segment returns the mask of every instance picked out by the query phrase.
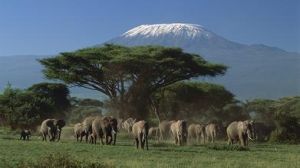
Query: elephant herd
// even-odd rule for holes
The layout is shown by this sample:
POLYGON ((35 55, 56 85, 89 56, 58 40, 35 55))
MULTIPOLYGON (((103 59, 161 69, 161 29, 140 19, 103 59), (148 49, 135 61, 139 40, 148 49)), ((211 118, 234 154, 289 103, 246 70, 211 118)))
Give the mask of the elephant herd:
MULTIPOLYGON (((74 133, 76 140, 81 142, 85 136, 85 142, 89 143, 96 144, 98 139, 101 143, 101 144, 114 145, 116 144, 117 134, 121 128, 134 138, 136 146, 136 148, 147 149, 148 151, 148 136, 156 140, 161 141, 171 138, 173 139, 176 145, 186 145, 188 140, 190 141, 195 140, 204 144, 206 141, 214 143, 221 127, 214 123, 206 124, 197 124, 193 123, 188 125, 187 121, 183 120, 161 121, 157 127, 149 127, 149 123, 144 120, 137 121, 133 118, 129 118, 126 120, 119 119, 109 116, 90 116, 85 118, 82 122, 74 125, 74 133)), ((255 136, 254 122, 250 120, 246 120, 244 121, 235 121, 229 124, 226 129, 228 144, 238 143, 243 146, 248 146, 248 139, 253 140, 255 136)), ((66 124, 64 120, 60 119, 46 119, 41 123, 40 130, 43 141, 47 141, 47 137, 51 141, 59 141, 61 136, 62 129, 66 124)), ((29 139, 30 131, 26 130, 22 130, 20 139, 29 139)))
MULTIPOLYGON (((182 145, 186 144, 187 140, 191 141, 195 139, 198 143, 202 141, 203 145, 206 141, 214 143, 217 137, 217 134, 220 134, 222 127, 215 123, 203 124, 196 124, 192 123, 187 128, 187 122, 184 120, 179 120, 177 121, 161 121, 158 127, 151 127, 149 130, 149 136, 155 139, 160 140, 165 140, 171 137, 175 139, 175 144, 182 145)), ((243 146, 248 146, 248 139, 254 140, 255 135, 254 122, 249 120, 245 121, 235 121, 229 124, 226 130, 227 137, 228 141, 228 144, 232 144, 236 142, 243 146)))

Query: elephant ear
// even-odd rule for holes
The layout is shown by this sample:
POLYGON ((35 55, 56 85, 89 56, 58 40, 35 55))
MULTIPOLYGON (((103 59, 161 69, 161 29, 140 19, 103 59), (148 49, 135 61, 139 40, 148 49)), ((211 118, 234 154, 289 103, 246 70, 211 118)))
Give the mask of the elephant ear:
POLYGON ((48 127, 53 127, 54 125, 55 120, 53 119, 48 119, 48 122, 47 120, 46 124, 48 127))
POLYGON ((55 120, 55 125, 59 127, 60 128, 64 127, 66 124, 64 120, 62 119, 58 119, 60 120, 55 120))

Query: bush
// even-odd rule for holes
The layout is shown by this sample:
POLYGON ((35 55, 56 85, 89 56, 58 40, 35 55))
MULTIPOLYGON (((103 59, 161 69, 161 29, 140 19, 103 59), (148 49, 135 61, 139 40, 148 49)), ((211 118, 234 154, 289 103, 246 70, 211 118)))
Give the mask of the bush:
POLYGON ((231 151, 247 151, 251 150, 247 147, 245 147, 237 145, 219 145, 213 144, 215 145, 208 145, 207 148, 209 149, 216 150, 231 151))
POLYGON ((49 156, 42 158, 36 162, 23 162, 18 165, 19 168, 108 168, 113 167, 115 166, 105 164, 100 162, 94 163, 96 162, 86 162, 75 160, 70 157, 70 155, 57 153, 59 154, 50 154, 49 156))
POLYGON ((276 118, 276 130, 273 131, 271 135, 270 140, 271 142, 288 143, 299 143, 300 141, 300 125, 297 118, 293 116, 291 116, 287 114, 279 114, 276 118))

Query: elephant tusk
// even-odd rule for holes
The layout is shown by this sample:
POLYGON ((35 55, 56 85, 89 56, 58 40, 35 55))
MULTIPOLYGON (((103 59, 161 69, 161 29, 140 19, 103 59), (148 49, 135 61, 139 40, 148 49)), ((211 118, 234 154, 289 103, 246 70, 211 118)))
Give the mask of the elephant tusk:
POLYGON ((253 141, 255 140, 248 135, 248 138, 253 141))
POLYGON ((116 131, 114 130, 112 130, 112 134, 116 134, 116 131))

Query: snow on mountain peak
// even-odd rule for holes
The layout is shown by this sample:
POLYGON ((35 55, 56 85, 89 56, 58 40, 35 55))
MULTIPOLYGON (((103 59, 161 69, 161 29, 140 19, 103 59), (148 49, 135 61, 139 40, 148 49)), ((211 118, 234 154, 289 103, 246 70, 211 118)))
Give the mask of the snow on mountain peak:
POLYGON ((204 27, 200 25, 194 24, 176 23, 173 23, 169 24, 161 24, 141 25, 136 27, 122 34, 123 37, 133 37, 137 36, 154 37, 170 34, 179 37, 183 37, 192 38, 201 37, 210 38, 212 35, 212 33, 204 29, 204 27))

